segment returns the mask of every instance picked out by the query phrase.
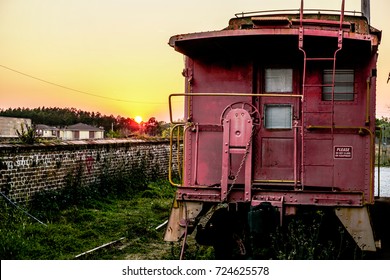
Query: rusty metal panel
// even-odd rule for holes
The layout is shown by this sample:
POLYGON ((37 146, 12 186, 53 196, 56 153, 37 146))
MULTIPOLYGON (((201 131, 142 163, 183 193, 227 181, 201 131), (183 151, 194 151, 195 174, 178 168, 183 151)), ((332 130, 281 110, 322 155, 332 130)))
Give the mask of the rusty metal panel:
POLYGON ((170 215, 164 237, 164 241, 174 242, 178 241, 182 238, 186 231, 187 227, 191 227, 191 225, 195 220, 201 211, 203 207, 203 203, 199 202, 185 202, 175 201, 170 215))
POLYGON ((288 168, 292 168, 294 159, 293 152, 293 139, 267 138, 262 138, 262 153, 261 164, 263 167, 288 168))
POLYGON ((193 93, 221 93, 221 97, 217 96, 209 97, 197 97, 195 96, 191 98, 191 111, 192 121, 201 124, 220 124, 221 115, 226 106, 234 102, 243 101, 251 103, 251 97, 233 97, 227 98, 222 96, 222 93, 244 93, 251 92, 252 88, 252 66, 250 62, 242 61, 238 60, 230 61, 226 58, 217 58, 211 61, 195 60, 193 67, 193 85, 191 89, 193 93))
POLYGON ((278 137, 271 137, 272 133, 268 133, 269 137, 260 137, 257 141, 256 147, 254 147, 254 171, 253 180, 258 181, 281 180, 293 180, 294 176, 293 168, 294 166, 294 139, 288 133, 285 138, 279 136, 277 131, 274 136, 278 135, 278 137))
POLYGON ((335 211, 337 216, 360 248, 364 251, 376 251, 374 236, 371 224, 367 206, 363 207, 345 208, 347 207, 337 208, 335 211))
POLYGON ((192 177, 191 184, 196 185, 211 185, 215 184, 220 183, 221 177, 222 148, 222 134, 219 132, 211 132, 201 131, 199 135, 198 139, 196 139, 196 132, 191 132, 193 141, 192 145, 192 152, 191 150, 192 157, 190 158, 192 169, 187 171, 192 174, 191 179, 192 177), (196 145, 198 145, 197 153, 196 150, 196 145))
MULTIPOLYGON (((185 184, 190 185, 202 184, 209 185, 220 183, 221 179, 222 149, 222 136, 221 129, 215 129, 215 131, 207 131, 206 127, 214 127, 221 126, 221 115, 226 107, 231 103, 240 101, 251 102, 251 97, 224 97, 222 93, 245 93, 251 91, 252 83, 252 67, 249 62, 241 61, 231 62, 218 58, 211 60, 203 60, 193 59, 192 68, 191 92, 195 94, 198 93, 221 93, 221 96, 192 96, 187 106, 187 115, 198 127, 187 131, 186 142, 185 160, 186 164, 185 173, 185 184)), ((232 168, 237 168, 234 163, 232 168)))
POLYGON ((328 187, 326 188, 332 187, 333 183, 333 166, 316 165, 318 166, 313 165, 309 166, 310 165, 305 165, 304 168, 304 185, 306 186, 323 187, 328 187))
POLYGON ((304 148, 305 156, 305 165, 310 166, 331 166, 333 163, 333 150, 332 141, 328 134, 317 134, 315 138, 307 138, 305 142, 305 150, 304 148))
MULTIPOLYGON (((356 134, 351 135, 349 134, 337 134, 334 141, 335 147, 349 147, 351 148, 350 152, 347 151, 344 156, 340 157, 334 156, 334 168, 335 186, 343 191, 360 191, 364 192, 369 189, 370 181, 370 141, 369 137, 356 134), (353 176, 349 175, 353 174, 353 176)), ((367 192, 364 194, 369 198, 369 193, 367 192)))

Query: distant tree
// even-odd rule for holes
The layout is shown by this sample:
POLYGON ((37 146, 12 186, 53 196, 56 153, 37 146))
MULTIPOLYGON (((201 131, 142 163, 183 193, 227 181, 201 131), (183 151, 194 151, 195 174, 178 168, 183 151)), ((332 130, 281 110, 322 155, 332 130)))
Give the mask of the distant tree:
POLYGON ((116 131, 111 130, 107 132, 106 135, 107 138, 120 138, 120 136, 121 136, 119 132, 117 131, 116 131))
POLYGON ((169 136, 169 134, 166 134, 167 129, 169 132, 170 124, 171 123, 167 123, 164 121, 160 121, 159 124, 159 134, 158 132, 159 136, 160 136, 164 138, 168 138, 169 136))
POLYGON ((140 130, 140 126, 139 125, 134 119, 130 118, 126 118, 119 116, 116 119, 116 121, 118 129, 119 132, 122 137, 127 137, 140 130))
POLYGON ((156 119, 155 117, 151 117, 145 124, 144 122, 145 132, 145 133, 151 136, 157 136, 159 133, 160 124, 159 123, 156 119))
MULTIPOLYGON (((166 123, 160 128, 162 129, 161 136, 164 138, 169 138, 171 133, 171 131, 175 126, 175 125, 170 123, 166 123)), ((178 134, 182 137, 183 135, 183 126, 178 126, 174 129, 173 134, 175 138, 178 134)), ((179 119, 178 120, 174 121, 180 123, 184 122, 183 120, 179 119)))
POLYGON ((376 126, 380 128, 381 128, 381 130, 377 130, 376 135, 377 137, 381 136, 383 141, 388 144, 389 144, 387 140, 390 138, 390 118, 381 116, 381 119, 376 119, 376 126))
MULTIPOLYGON (((109 136, 118 137, 125 137, 140 132, 141 126, 132 118, 119 116, 115 117, 113 115, 107 116, 97 112, 89 112, 74 108, 63 108, 55 107, 51 108, 47 107, 40 107, 32 109, 19 107, 19 108, 0 109, 0 116, 27 118, 31 119, 33 124, 43 124, 51 126, 63 127, 75 124, 79 122, 98 127, 103 127, 107 133, 112 132, 109 136)), ((148 122, 144 123, 145 133, 155 136, 161 134, 161 124, 154 118, 150 118, 148 122)))

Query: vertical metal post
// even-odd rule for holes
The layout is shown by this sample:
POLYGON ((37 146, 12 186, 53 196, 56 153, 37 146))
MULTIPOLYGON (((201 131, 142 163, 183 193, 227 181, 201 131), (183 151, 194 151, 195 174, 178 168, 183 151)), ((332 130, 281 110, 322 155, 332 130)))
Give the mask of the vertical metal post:
POLYGON ((303 8, 304 2, 305 1, 301 0, 300 15, 300 19, 299 36, 299 49, 302 49, 303 47, 303 8))
POLYGON ((304 0, 301 0, 300 15, 299 39, 299 41, 298 46, 300 51, 302 51, 304 57, 303 58, 304 62, 303 64, 302 91, 301 96, 302 94, 301 103, 301 116, 302 120, 301 121, 302 125, 301 134, 301 163, 300 178, 302 190, 304 187, 304 128, 303 130, 304 125, 305 117, 304 119, 304 114, 305 94, 306 72, 307 56, 305 51, 303 48, 303 38, 304 34, 303 23, 303 18, 304 0))
POLYGON ((294 172, 294 190, 298 189, 297 188, 297 165, 298 161, 297 146, 297 135, 298 125, 298 121, 295 120, 294 123, 294 127, 293 125, 294 131, 294 172))
POLYGON ((361 0, 361 11, 363 15, 364 16, 366 17, 369 24, 370 24, 370 0, 361 0))
POLYGON ((371 86, 371 77, 368 77, 366 81, 366 116, 365 125, 369 125, 370 123, 370 108, 371 102, 370 103, 371 94, 370 96, 371 86))
POLYGON ((382 153, 381 149, 383 141, 383 137, 384 133, 383 132, 385 129, 384 125, 379 127, 380 130, 378 150, 378 162, 377 166, 378 170, 377 174, 377 181, 378 197, 380 197, 380 177, 381 159, 381 153, 382 153))
POLYGON ((341 14, 340 17, 340 30, 342 30, 342 26, 344 19, 345 2, 345 1, 346 0, 342 0, 341 14))
MULTIPOLYGON (((336 64, 336 60, 338 52, 341 51, 343 44, 343 24, 344 18, 345 0, 342 0, 340 18, 340 24, 338 34, 338 47, 336 51, 334 53, 333 61, 332 82, 332 95, 331 99, 332 103, 331 124, 332 146, 333 148, 334 146, 334 138, 335 116, 335 92, 336 64)), ((332 188, 334 188, 334 180, 335 174, 334 176, 335 169, 334 160, 333 162, 333 169, 332 184, 332 188)))
POLYGON ((300 24, 302 27, 303 12, 304 4, 304 0, 301 0, 300 13, 300 24))
POLYGON ((252 184, 252 140, 249 144, 250 146, 246 148, 248 149, 245 161, 245 178, 244 187, 245 191, 244 196, 244 200, 247 202, 251 201, 252 194, 251 190, 252 184))
POLYGON ((197 178, 198 180, 198 166, 199 148, 199 125, 197 124, 195 124, 195 134, 196 132, 195 141, 195 149, 194 162, 195 160, 194 169, 194 182, 196 186, 198 183, 197 178))
POLYGON ((230 166, 229 161, 230 154, 229 152, 230 146, 229 148, 230 138, 230 120, 223 120, 223 139, 222 160, 222 170, 221 175, 222 173, 221 184, 221 201, 223 201, 227 198, 228 192, 228 174, 230 166))

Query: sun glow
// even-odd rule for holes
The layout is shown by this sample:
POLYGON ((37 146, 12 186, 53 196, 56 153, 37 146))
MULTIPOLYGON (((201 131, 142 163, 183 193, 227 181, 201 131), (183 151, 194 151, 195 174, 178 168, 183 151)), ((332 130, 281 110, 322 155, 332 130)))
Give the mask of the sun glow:
POLYGON ((136 116, 134 119, 139 125, 142 121, 142 117, 141 116, 136 116))

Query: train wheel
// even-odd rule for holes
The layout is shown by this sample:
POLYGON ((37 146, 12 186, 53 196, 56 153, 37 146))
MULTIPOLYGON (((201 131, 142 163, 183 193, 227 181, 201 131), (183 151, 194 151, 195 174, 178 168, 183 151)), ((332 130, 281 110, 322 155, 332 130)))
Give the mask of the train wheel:
POLYGON ((243 259, 247 257, 247 253, 248 243, 246 239, 246 230, 245 232, 246 225, 244 212, 233 211, 229 211, 228 208, 221 208, 216 210, 205 226, 198 225, 197 229, 196 240, 199 244, 213 246, 214 250, 215 259, 243 259))

